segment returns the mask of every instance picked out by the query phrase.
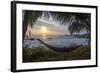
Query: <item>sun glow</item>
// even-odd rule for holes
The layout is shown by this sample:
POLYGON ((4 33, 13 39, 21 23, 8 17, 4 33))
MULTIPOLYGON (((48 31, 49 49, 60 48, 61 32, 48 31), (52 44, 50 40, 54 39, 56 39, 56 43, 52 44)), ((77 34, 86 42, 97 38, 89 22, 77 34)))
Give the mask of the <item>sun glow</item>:
POLYGON ((48 32, 48 31, 47 27, 43 26, 40 28, 41 33, 46 35, 48 32))
POLYGON ((43 26, 41 26, 40 30, 43 38, 46 39, 47 33, 48 35, 48 31, 47 27, 43 26))

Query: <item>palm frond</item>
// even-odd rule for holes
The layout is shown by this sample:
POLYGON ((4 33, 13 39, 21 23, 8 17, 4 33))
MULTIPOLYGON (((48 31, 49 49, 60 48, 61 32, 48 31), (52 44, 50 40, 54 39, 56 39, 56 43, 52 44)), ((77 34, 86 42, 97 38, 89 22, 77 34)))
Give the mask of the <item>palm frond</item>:
POLYGON ((86 26, 85 25, 81 23, 73 22, 69 27, 68 29, 72 35, 75 31, 76 32, 79 33, 82 29, 86 29, 87 30, 86 26))
POLYGON ((72 15, 64 12, 50 12, 50 13, 55 21, 59 22, 59 24, 66 25, 67 23, 70 19, 72 15))
POLYGON ((42 12, 40 11, 30 11, 29 14, 29 25, 32 27, 36 21, 42 14, 42 12))

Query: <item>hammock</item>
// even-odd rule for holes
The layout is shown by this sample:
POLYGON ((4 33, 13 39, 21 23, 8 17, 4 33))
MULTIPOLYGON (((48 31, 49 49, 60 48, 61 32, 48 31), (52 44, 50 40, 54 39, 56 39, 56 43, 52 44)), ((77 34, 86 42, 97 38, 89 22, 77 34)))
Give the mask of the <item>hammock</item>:
MULTIPOLYGON (((43 44, 50 49, 51 49, 56 52, 69 52, 78 48, 82 46, 82 44, 80 45, 69 47, 63 47, 65 46, 61 47, 53 46, 46 43, 38 38, 37 40, 41 42, 43 44)), ((86 41, 85 40, 85 42, 86 42, 86 41)))
MULTIPOLYGON (((69 52, 74 50, 82 46, 83 44, 77 45, 78 46, 65 47, 66 46, 61 47, 50 45, 41 40, 42 39, 36 38, 37 40, 43 44, 50 49, 51 49, 56 52, 69 52)), ((30 40, 34 40, 36 39, 31 39, 30 37, 30 40)), ((32 34, 30 31, 29 34, 32 34)), ((36 37, 38 36, 33 35, 36 37)), ((85 40, 84 44, 85 43, 86 42, 85 40)))

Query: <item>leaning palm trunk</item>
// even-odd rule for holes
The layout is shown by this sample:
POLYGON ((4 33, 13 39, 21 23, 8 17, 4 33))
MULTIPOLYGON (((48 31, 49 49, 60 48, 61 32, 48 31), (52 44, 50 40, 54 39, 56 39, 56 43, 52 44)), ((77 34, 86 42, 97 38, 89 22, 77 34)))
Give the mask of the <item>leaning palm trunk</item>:
POLYGON ((27 30, 28 24, 29 20, 28 22, 29 18, 29 12, 27 11, 25 11, 23 21, 23 39, 24 41, 25 34, 27 30))

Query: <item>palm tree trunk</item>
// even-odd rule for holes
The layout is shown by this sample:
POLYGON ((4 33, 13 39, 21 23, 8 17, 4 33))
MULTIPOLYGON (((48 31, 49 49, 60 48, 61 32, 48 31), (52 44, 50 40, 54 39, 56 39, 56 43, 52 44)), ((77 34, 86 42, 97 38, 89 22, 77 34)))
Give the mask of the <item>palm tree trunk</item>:
POLYGON ((27 11, 25 11, 24 17, 22 31, 23 29, 23 40, 24 42, 25 35, 27 30, 29 18, 29 12, 27 11))

